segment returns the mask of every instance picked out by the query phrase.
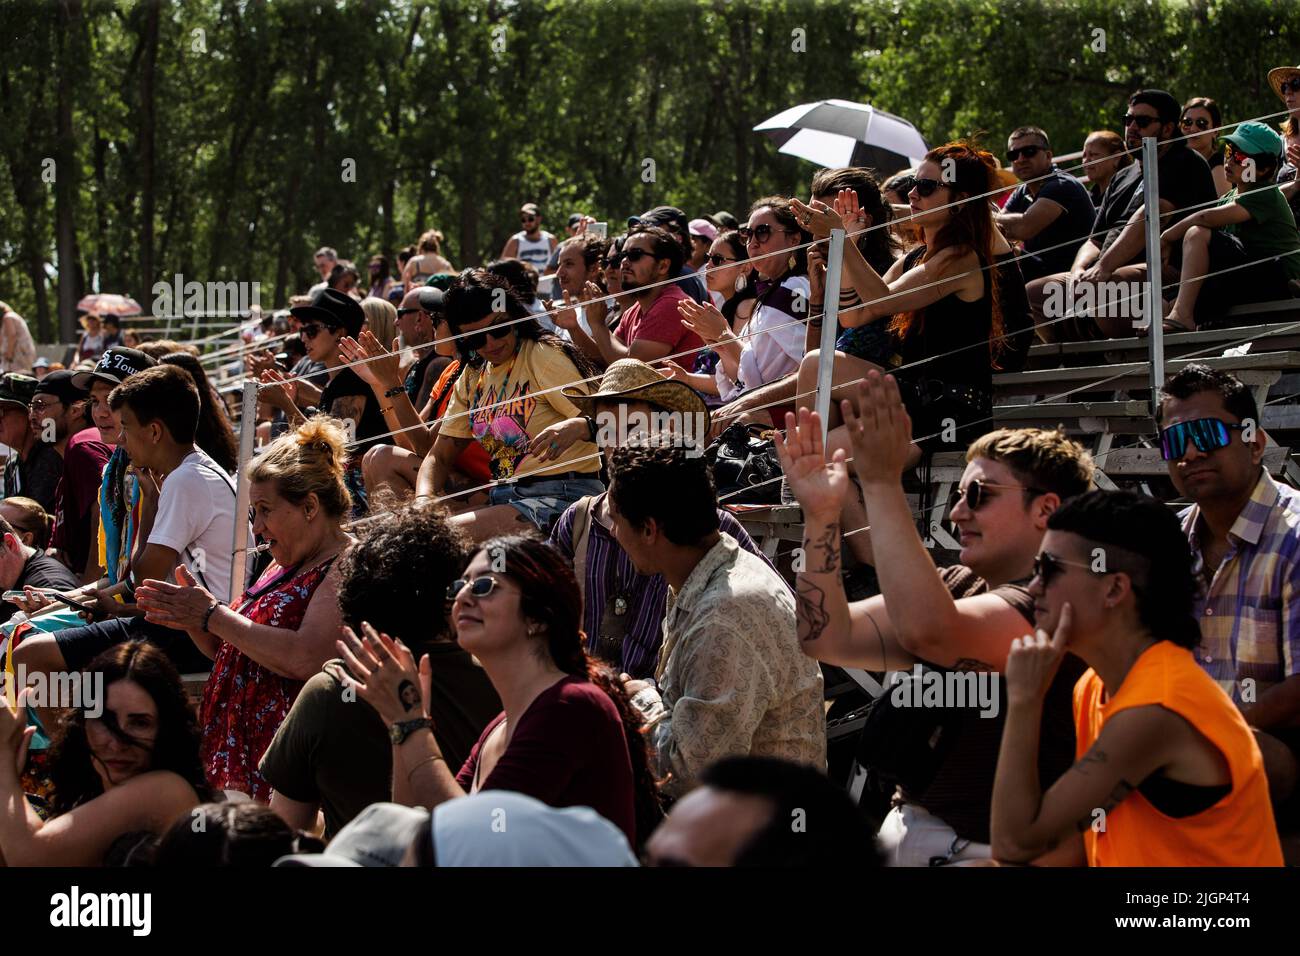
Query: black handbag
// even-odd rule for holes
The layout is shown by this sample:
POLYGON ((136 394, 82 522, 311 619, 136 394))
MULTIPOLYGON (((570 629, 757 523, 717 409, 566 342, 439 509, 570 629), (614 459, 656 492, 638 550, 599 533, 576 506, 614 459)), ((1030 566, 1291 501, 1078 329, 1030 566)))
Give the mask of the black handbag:
POLYGON ((716 441, 705 450, 706 461, 712 473, 718 498, 725 502, 752 504, 779 504, 782 474, 773 439, 759 437, 769 429, 753 424, 735 423, 727 428, 716 441))

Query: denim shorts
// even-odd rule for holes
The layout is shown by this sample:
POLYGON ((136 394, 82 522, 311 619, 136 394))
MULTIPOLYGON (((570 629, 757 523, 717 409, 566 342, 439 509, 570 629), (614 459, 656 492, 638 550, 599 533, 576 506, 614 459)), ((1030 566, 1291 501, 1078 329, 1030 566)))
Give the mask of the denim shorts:
POLYGON ((520 482, 494 487, 489 491, 489 502, 493 505, 507 504, 513 507, 543 532, 548 535, 559 518, 570 505, 587 496, 597 495, 605 491, 605 485, 594 475, 590 478, 578 479, 536 480, 524 479, 520 482))

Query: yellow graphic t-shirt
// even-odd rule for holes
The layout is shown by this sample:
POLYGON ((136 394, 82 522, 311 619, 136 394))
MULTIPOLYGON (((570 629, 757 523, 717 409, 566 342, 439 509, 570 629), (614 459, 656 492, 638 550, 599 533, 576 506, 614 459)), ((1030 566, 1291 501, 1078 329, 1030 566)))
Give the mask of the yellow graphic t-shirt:
MULTIPOLYGON (((600 467, 594 442, 576 441, 556 462, 539 462, 530 454, 532 438, 551 425, 580 415, 578 408, 559 391, 584 378, 569 357, 557 347, 524 339, 514 357, 501 364, 467 368, 456 384, 446 409, 441 433, 454 438, 474 438, 487 450, 492 477, 496 480, 576 471, 596 475, 600 467)), ((590 382, 577 387, 590 392, 590 382)))

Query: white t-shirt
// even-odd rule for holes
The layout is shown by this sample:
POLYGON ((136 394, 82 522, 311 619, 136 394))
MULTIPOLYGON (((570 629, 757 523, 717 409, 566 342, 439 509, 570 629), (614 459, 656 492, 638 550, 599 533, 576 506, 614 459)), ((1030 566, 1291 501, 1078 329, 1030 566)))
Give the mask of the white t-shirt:
POLYGON ((715 368, 715 379, 723 402, 730 402, 746 391, 775 381, 797 370, 804 354, 805 326, 808 316, 809 279, 803 275, 788 277, 756 306, 749 322, 739 337, 744 346, 738 366, 739 378, 735 381, 728 378, 720 361, 715 368))
MULTIPOLYGON (((161 488, 156 518, 148 542, 175 550, 199 582, 221 601, 229 600, 236 501, 236 483, 209 455, 197 449, 186 457, 178 468, 166 476, 161 488)), ((251 528, 245 546, 252 546, 251 528)))

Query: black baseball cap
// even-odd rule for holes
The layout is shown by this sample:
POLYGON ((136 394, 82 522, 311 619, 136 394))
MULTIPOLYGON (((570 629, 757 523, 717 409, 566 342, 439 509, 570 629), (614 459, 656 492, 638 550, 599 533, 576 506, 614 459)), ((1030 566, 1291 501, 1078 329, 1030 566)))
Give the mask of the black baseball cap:
POLYGON ((638 225, 666 227, 670 225, 676 226, 681 235, 685 236, 689 234, 689 222, 685 214, 680 208, 668 206, 657 206, 639 216, 629 217, 628 222, 629 227, 638 225))
POLYGON ((146 354, 136 349, 123 346, 115 346, 106 350, 101 356, 94 370, 73 373, 72 384, 77 388, 87 392, 94 380, 105 381, 115 386, 120 384, 129 376, 157 364, 155 360, 146 354))
POLYGON ((350 336, 354 337, 358 335, 365 321, 365 314, 358 302, 350 296, 336 290, 327 288, 317 292, 308 305, 293 307, 289 311, 302 322, 316 322, 330 328, 341 328, 350 336))
POLYGON ((39 382, 36 378, 18 373, 6 373, 0 376, 0 403, 6 403, 19 406, 25 409, 30 403, 39 382))
POLYGON ((65 404, 70 404, 85 398, 87 394, 85 389, 77 387, 74 381, 77 373, 65 369, 50 372, 37 382, 34 394, 48 394, 56 397, 65 404))

